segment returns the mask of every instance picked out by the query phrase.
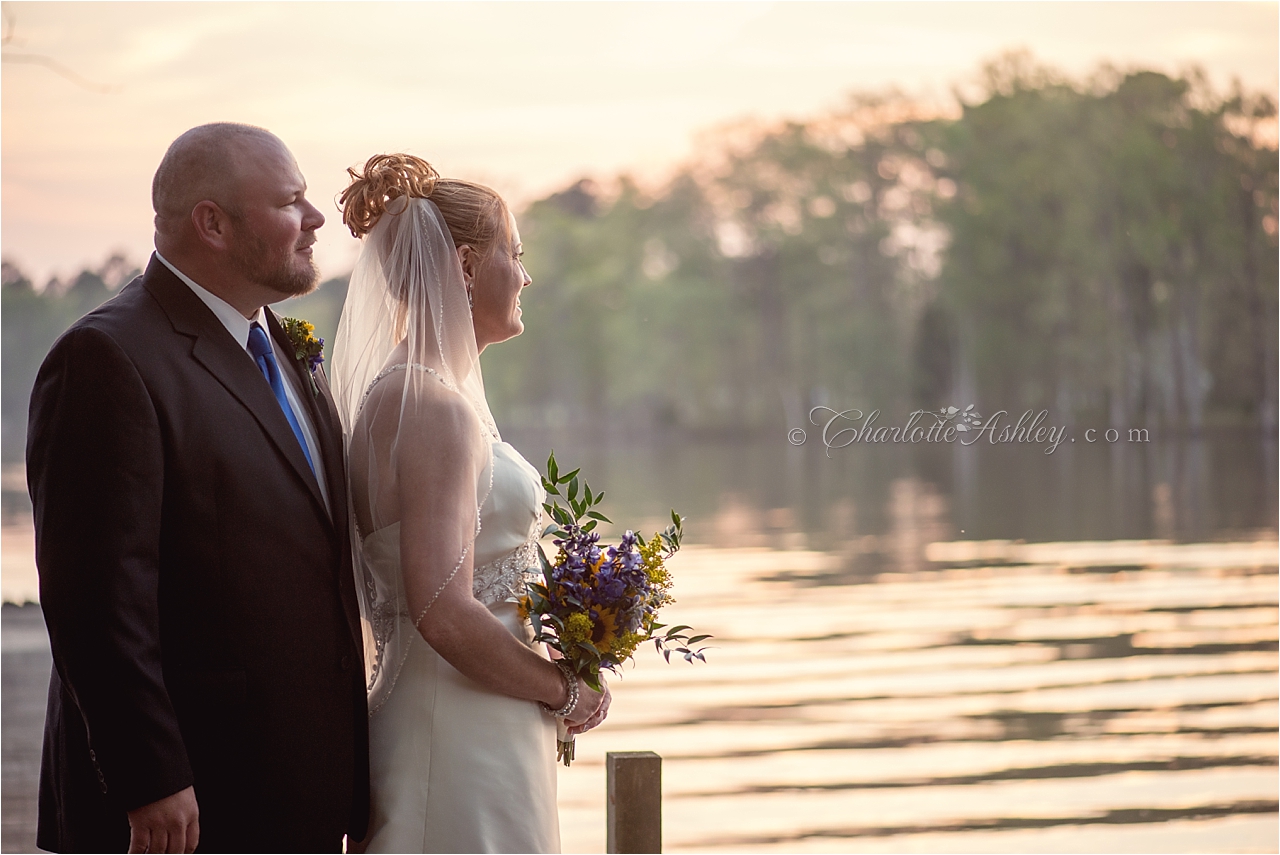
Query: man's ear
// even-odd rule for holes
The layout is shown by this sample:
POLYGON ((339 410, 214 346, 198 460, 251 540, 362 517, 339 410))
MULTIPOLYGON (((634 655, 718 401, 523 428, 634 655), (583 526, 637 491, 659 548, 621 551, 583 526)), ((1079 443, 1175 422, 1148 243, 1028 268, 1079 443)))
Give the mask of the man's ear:
POLYGON ((231 243, 231 220, 225 211, 214 202, 205 199, 194 206, 191 215, 191 220, 196 235, 207 247, 219 251, 226 251, 231 243))
POLYGON ((464 244, 457 247, 456 250, 463 271, 465 283, 470 287, 471 283, 473 282, 480 259, 479 255, 472 246, 464 244))

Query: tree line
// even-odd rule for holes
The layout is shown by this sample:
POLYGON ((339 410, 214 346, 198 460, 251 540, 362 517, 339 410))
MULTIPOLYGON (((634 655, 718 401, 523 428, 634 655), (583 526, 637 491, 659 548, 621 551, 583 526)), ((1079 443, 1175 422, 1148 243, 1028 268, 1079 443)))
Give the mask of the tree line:
MULTIPOLYGON (((728 436, 803 424, 810 407, 821 405, 905 414, 911 409, 974 404, 983 412, 1047 408, 1059 419, 1169 435, 1231 427, 1276 431, 1277 339, 1277 165, 1274 100, 1238 91, 1216 96, 1201 76, 1100 70, 1084 81, 1070 79, 1012 54, 985 67, 983 93, 942 118, 901 97, 852 97, 846 108, 802 122, 726 129, 700 156, 655 190, 624 176, 606 184, 584 180, 531 204, 519 217, 533 286, 522 301, 527 332, 483 355, 491 404, 504 425, 584 429, 610 435, 672 429, 728 436)), ((5 459, 20 458, 27 397, 40 360, 59 332, 128 278, 127 262, 114 257, 101 269, 38 290, 10 263, 3 272, 3 423, 5 459)), ((282 309, 309 318, 330 340, 346 290, 343 277, 282 309)))

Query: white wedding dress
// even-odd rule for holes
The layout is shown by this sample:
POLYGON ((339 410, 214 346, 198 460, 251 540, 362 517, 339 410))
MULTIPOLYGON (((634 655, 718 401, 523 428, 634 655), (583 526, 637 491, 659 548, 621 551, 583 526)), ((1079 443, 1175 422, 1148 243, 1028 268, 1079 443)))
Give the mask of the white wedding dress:
MULTIPOLYGON (((453 668, 422 639, 407 614, 397 615, 408 647, 392 691, 370 718, 372 812, 369 836, 350 852, 559 852, 560 844, 556 797, 556 724, 537 702, 510 697, 482 687, 453 668)), ((533 646, 530 623, 520 618, 513 599, 523 593, 526 579, 538 572, 536 545, 544 496, 538 472, 509 444, 493 441, 492 486, 480 510, 481 527, 474 546, 473 592, 514 636, 533 646)), ((377 564, 383 577, 400 574, 400 527, 398 522, 373 532, 362 543, 366 562, 377 564)))
POLYGON ((523 593, 528 571, 538 566, 536 546, 543 495, 539 473, 501 439, 486 399, 468 286, 449 227, 434 202, 401 188, 367 232, 350 281, 334 345, 332 387, 344 429, 353 520, 366 520, 365 535, 353 524, 354 566, 364 629, 370 716, 371 822, 365 841, 351 844, 351 852, 557 852, 560 844, 556 799, 556 723, 537 703, 497 693, 462 675, 424 641, 416 627, 445 588, 469 562, 473 568, 473 593, 520 643, 531 644, 531 630, 511 600, 523 593), (401 508, 428 515, 414 527, 414 589, 431 597, 410 607, 401 553, 401 508), (458 472, 462 454, 476 473, 476 490, 450 498, 428 473, 401 484, 401 473, 458 472), (462 403, 476 418, 457 417, 462 403))

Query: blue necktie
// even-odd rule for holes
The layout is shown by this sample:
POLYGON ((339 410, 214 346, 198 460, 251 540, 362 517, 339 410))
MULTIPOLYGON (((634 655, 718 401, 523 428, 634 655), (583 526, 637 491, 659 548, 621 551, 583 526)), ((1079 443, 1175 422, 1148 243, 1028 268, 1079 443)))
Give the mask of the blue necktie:
POLYGON ((299 422, 287 399, 276 359, 270 342, 265 332, 258 323, 254 322, 251 326, 248 343, 249 351, 268 382, 291 428, 301 447, 308 464, 315 475, 315 468, 299 422))

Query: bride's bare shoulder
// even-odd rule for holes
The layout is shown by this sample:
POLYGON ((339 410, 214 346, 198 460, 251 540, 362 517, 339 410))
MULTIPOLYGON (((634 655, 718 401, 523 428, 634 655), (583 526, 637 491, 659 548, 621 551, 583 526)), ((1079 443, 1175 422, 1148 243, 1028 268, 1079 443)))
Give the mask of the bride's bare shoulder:
POLYGON ((479 429, 480 421, 473 407, 464 396, 452 388, 433 370, 412 366, 390 372, 372 387, 364 407, 365 416, 390 417, 404 429, 431 433, 441 440, 456 432, 458 436, 469 436, 479 429))

